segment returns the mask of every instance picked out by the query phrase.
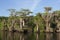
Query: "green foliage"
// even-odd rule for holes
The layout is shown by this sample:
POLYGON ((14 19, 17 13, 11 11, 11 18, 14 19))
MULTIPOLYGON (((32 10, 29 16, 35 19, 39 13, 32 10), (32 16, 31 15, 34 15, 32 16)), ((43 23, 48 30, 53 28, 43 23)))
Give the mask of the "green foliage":
MULTIPOLYGON (((16 11, 15 9, 11 9, 9 10, 10 11, 10 16, 9 17, 4 17, 4 16, 0 17, 0 30, 3 27, 3 23, 2 23, 4 19, 6 20, 5 22, 6 22, 6 24, 10 27, 12 24, 13 21, 17 21, 14 24, 15 27, 18 28, 21 25, 19 24, 21 18, 22 18, 22 20, 24 20, 26 25, 28 26, 29 28, 32 28, 32 30, 36 31, 37 25, 38 25, 38 27, 40 28, 40 30, 44 30, 44 27, 45 27, 45 22, 44 21, 46 21, 45 18, 42 17, 47 16, 48 13, 49 13, 49 11, 52 9, 50 7, 47 8, 47 7, 45 7, 46 12, 42 14, 42 13, 37 13, 36 16, 30 16, 31 13, 34 13, 29 10, 29 9, 22 9, 20 11, 16 11), (42 16, 42 15, 44 15, 42 16), (12 20, 14 20, 12 21, 12 20)), ((51 26, 52 28, 55 28, 56 25, 55 19, 57 18, 53 17, 50 19, 51 26)), ((55 16, 59 18, 60 17, 60 10, 54 11, 53 14, 58 14, 58 16, 55 16)), ((48 18, 49 19, 49 18, 48 18)), ((60 20, 60 19, 59 20, 60 20)))
POLYGON ((1 16, 0 19, 0 31, 3 27, 3 23, 2 23, 4 19, 7 20, 8 20, 8 17, 1 16))
MULTIPOLYGON (((44 29, 44 21, 41 14, 39 13, 38 12, 34 18, 35 25, 36 23, 39 27, 41 31, 42 30, 44 29)), ((36 30, 36 27, 35 28, 36 30)))

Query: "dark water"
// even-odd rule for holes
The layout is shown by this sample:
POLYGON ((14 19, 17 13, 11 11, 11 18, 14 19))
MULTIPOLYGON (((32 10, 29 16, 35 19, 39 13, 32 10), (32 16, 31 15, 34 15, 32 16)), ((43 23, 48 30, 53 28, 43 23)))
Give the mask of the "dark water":
POLYGON ((5 32, 7 31, 3 32, 5 31, 0 31, 0 40, 60 40, 60 33, 41 33, 39 34, 35 33, 31 33, 25 34, 16 32, 12 33, 14 32, 5 32))

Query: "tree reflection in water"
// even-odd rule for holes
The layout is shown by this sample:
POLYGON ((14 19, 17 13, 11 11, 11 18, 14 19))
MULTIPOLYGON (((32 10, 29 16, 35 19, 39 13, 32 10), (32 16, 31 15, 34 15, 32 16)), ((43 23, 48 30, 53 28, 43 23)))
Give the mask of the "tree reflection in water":
POLYGON ((0 34, 0 40, 60 40, 60 33, 38 33, 40 34, 36 33, 27 33, 27 34, 16 32, 11 32, 1 31, 0 34))
POLYGON ((45 33, 45 40, 52 40, 52 35, 53 37, 52 33, 45 33))

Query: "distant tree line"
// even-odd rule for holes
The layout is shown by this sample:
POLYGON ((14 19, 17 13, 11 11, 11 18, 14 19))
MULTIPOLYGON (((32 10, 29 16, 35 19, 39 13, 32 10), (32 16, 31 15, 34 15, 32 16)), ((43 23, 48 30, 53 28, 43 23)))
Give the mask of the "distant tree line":
POLYGON ((37 31, 40 32, 40 30, 43 31, 46 29, 47 32, 49 29, 49 27, 55 29, 53 30, 59 29, 55 26, 57 26, 57 21, 56 23, 57 19, 59 23, 58 24, 60 23, 60 10, 53 11, 52 13, 50 12, 52 8, 50 7, 45 7, 45 12, 44 13, 38 12, 37 12, 35 16, 30 15, 30 14, 34 13, 32 12, 28 9, 22 9, 19 11, 14 10, 16 9, 9 9, 10 13, 10 16, 8 17, 3 17, 5 16, 0 17, 0 29, 2 29, 4 25, 6 24, 9 29, 11 30, 16 29, 16 30, 19 29, 19 30, 25 28, 23 27, 28 28, 29 28, 33 31, 37 31), (4 22, 4 20, 5 20, 5 21, 4 22), (3 25, 2 26, 2 24, 3 24, 3 25), (4 24, 4 23, 5 23, 5 24, 4 24))

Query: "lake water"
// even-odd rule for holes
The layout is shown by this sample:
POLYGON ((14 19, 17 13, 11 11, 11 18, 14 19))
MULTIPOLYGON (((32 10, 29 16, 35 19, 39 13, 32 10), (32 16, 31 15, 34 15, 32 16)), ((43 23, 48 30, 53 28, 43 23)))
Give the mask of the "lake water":
POLYGON ((15 33, 12 32, 0 31, 0 40, 60 40, 60 33, 38 33, 40 34, 35 33, 31 33, 23 34, 25 33, 13 32, 15 33))

